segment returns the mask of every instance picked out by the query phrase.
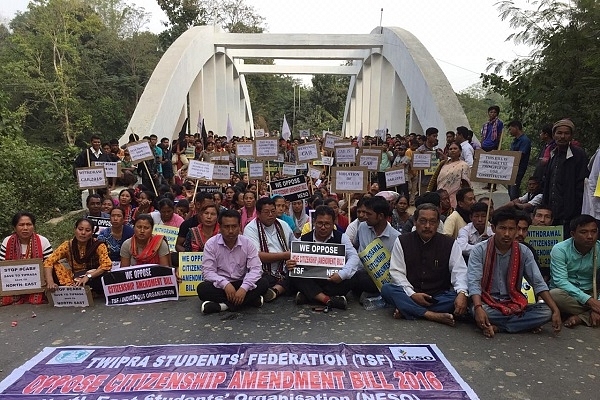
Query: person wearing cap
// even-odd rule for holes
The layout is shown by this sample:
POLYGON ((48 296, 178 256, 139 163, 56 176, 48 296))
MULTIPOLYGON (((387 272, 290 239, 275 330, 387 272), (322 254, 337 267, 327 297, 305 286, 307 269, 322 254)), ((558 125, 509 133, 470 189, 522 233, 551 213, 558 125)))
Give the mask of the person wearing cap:
POLYGON ((583 199, 585 178, 588 178, 589 171, 587 167, 588 159, 583 149, 571 144, 575 131, 575 124, 570 119, 563 119, 558 121, 553 125, 552 134, 556 144, 556 148, 552 151, 544 172, 543 199, 542 203, 550 205, 554 218, 554 225, 564 225, 564 238, 570 237, 570 220, 581 214, 583 199))

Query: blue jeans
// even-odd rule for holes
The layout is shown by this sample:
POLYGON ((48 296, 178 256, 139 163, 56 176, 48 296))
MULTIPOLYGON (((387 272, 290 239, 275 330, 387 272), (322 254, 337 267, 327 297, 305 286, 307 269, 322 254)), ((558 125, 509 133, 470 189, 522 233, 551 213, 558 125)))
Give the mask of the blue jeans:
POLYGON ((427 311, 443 313, 453 313, 455 308, 454 304, 457 294, 452 290, 441 293, 433 297, 439 302, 428 307, 421 306, 412 300, 405 292, 403 287, 387 283, 382 286, 381 294, 388 304, 393 304, 402 314, 407 319, 412 320, 418 318, 422 318, 427 311))
MULTIPOLYGON (((525 311, 522 315, 504 315, 499 311, 483 303, 483 310, 487 313, 490 323, 498 327, 501 332, 513 333, 532 330, 541 326, 550 321, 552 316, 552 313, 549 307, 543 303, 527 304, 525 311)), ((472 311, 473 315, 475 315, 473 309, 472 311)))

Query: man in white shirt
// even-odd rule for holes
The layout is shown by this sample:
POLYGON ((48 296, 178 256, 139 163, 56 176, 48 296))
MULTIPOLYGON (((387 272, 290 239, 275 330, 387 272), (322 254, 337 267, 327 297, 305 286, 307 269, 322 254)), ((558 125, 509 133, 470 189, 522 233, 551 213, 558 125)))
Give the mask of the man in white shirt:
POLYGON ((472 168, 474 160, 474 150, 468 140, 469 134, 469 129, 464 126, 459 126, 456 131, 455 142, 461 146, 461 154, 460 159, 465 161, 468 164, 469 168, 472 168))
POLYGON ((472 249, 476 244, 486 240, 493 235, 493 232, 490 225, 486 222, 487 211, 488 205, 482 202, 478 202, 473 205, 471 209, 471 222, 459 230, 457 241, 466 260, 468 260, 468 258, 472 249))

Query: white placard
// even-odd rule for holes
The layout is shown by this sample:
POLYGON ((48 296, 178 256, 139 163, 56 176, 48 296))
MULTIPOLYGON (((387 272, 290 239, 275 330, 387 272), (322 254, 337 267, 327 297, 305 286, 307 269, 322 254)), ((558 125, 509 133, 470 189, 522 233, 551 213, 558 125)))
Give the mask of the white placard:
POLYGON ((108 177, 120 177, 119 169, 120 162, 107 162, 95 161, 94 160, 93 165, 98 167, 100 166, 104 167, 105 171, 105 176, 108 177))
POLYGON ((116 270, 121 268, 121 262, 119 261, 112 261, 111 264, 112 265, 111 270, 112 271, 116 270))
POLYGON ((309 168, 308 170, 308 174, 310 178, 315 179, 319 179, 323 171, 319 169, 313 168, 309 168))
POLYGON ((278 153, 277 156, 277 160, 275 161, 281 162, 285 162, 285 154, 281 153, 278 153))
POLYGON ((312 142, 305 144, 300 144, 296 146, 297 162, 305 162, 314 160, 319 159, 320 153, 316 142, 312 142))
POLYGON ((294 164, 284 163, 282 170, 282 174, 285 176, 295 176, 297 171, 296 164, 294 164))
POLYGON ((231 178, 231 170, 229 166, 230 165, 214 165, 212 177, 212 181, 229 181, 231 178))
POLYGON ((413 169, 429 169, 431 166, 432 157, 432 153, 413 153, 412 166, 413 169))
MULTIPOLYGON (((263 129, 254 129, 255 137, 259 138, 260 137, 265 137, 265 130, 263 129)), ((239 146, 239 143, 238 144, 239 146)))
POLYGON ((332 166, 334 161, 334 158, 329 156, 322 156, 321 159, 323 165, 332 166))
POLYGON ((366 167, 370 170, 377 170, 379 165, 378 166, 379 160, 379 156, 372 155, 368 154, 361 154, 360 156, 359 154, 359 159, 358 166, 365 167, 366 167))
POLYGON ((153 160, 155 157, 150 145, 146 140, 142 140, 142 141, 131 143, 127 145, 127 150, 129 151, 133 163, 136 163, 147 160, 153 160))
POLYGON ((78 187, 83 190, 87 189, 104 188, 108 185, 107 184, 104 167, 100 166, 101 167, 77 168, 76 171, 77 175, 78 187))
POLYGON ((335 146, 335 142, 339 140, 342 140, 342 137, 338 136, 332 134, 332 132, 327 132, 327 134, 324 133, 325 140, 323 146, 324 148, 333 150, 335 146))
POLYGON ((406 180, 404 168, 393 168, 395 169, 390 169, 384 172, 385 174, 386 187, 391 187, 405 184, 406 180))
POLYGON ((300 138, 305 139, 309 138, 310 136, 310 129, 306 129, 308 130, 299 130, 300 138))
POLYGON ((238 142, 236 145, 236 153, 238 157, 253 157, 254 155, 254 144, 250 142, 251 143, 242 143, 238 142))
POLYGON ((50 292, 52 301, 54 307, 88 307, 90 304, 88 297, 88 293, 85 286, 59 286, 54 292, 50 292))
POLYGON ((308 166, 308 164, 306 163, 300 163, 296 164, 297 171, 298 170, 307 170, 308 166))
POLYGON ((28 259, 15 261, 6 261, 1 263, 0 272, 0 283, 1 281, 0 291, 3 295, 7 295, 39 292, 43 291, 43 286, 45 285, 44 278, 41 271, 41 259, 28 259), (37 260, 37 264, 32 262, 37 260))
MULTIPOLYGON (((317 179, 315 182, 315 186, 318 187, 320 187, 321 183, 322 185, 322 181, 321 179, 317 179)), ((312 209, 311 211, 313 211, 312 209)))
POLYGON ((515 156, 505 155, 488 154, 483 152, 479 155, 479 159, 475 176, 479 179, 486 179, 498 181, 504 181, 508 182, 512 180, 513 171, 516 164, 517 166, 519 161, 515 162, 515 156))
POLYGON ((262 162, 252 162, 247 164, 248 166, 248 177, 251 179, 264 179, 265 175, 264 167, 264 163, 262 162))
POLYGON ((360 193, 365 191, 366 186, 366 182, 368 182, 368 170, 364 168, 355 167, 351 169, 346 169, 338 167, 339 168, 333 168, 332 173, 332 186, 331 191, 337 193, 360 193))
POLYGON ((201 161, 193 160, 189 160, 187 177, 193 179, 200 179, 209 181, 212 180, 213 172, 215 164, 201 161))
POLYGON ((356 163, 356 148, 352 146, 347 146, 339 147, 335 146, 335 159, 338 164, 343 163, 356 163))
POLYGON ((255 140, 255 147, 256 151, 255 154, 257 159, 264 159, 275 160, 279 157, 278 150, 279 150, 278 145, 278 140, 275 138, 271 139, 259 139, 255 140))

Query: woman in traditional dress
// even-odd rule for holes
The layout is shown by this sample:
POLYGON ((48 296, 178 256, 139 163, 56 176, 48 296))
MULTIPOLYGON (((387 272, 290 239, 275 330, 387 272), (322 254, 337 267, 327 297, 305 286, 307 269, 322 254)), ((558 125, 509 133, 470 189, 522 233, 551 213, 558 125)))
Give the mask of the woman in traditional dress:
POLYGON ((203 252, 206 241, 219 233, 219 224, 217 223, 218 217, 218 210, 216 204, 211 203, 202 207, 200 211, 200 223, 198 226, 190 228, 183 246, 187 252, 203 252))
POLYGON ((111 227, 103 229, 98 236, 98 240, 102 241, 106 244, 111 262, 121 262, 120 253, 121 247, 126 240, 132 237, 134 232, 132 227, 124 224, 125 211, 121 208, 115 207, 110 211, 111 227))
POLYGON ((133 265, 148 264, 157 264, 163 266, 170 266, 169 253, 169 247, 163 235, 153 235, 154 221, 152 217, 148 214, 140 214, 134 222, 134 236, 124 242, 121 248, 121 268, 133 265))
POLYGON ((137 204, 134 195, 133 189, 123 189, 119 194, 119 207, 123 209, 125 214, 124 219, 124 223, 127 225, 133 226, 133 215, 135 211, 137 204))
POLYGON ((456 194, 461 187, 470 186, 469 173, 469 166, 465 161, 460 159, 461 149, 459 145, 453 142, 448 149, 448 159, 441 162, 434 176, 431 180, 432 182, 436 182, 437 187, 428 187, 428 191, 443 189, 447 191, 450 197, 451 206, 456 209, 456 194))
POLYGON ((256 193, 251 191, 246 191, 243 196, 244 206, 240 211, 241 217, 241 228, 242 234, 246 225, 256 217, 256 193))

